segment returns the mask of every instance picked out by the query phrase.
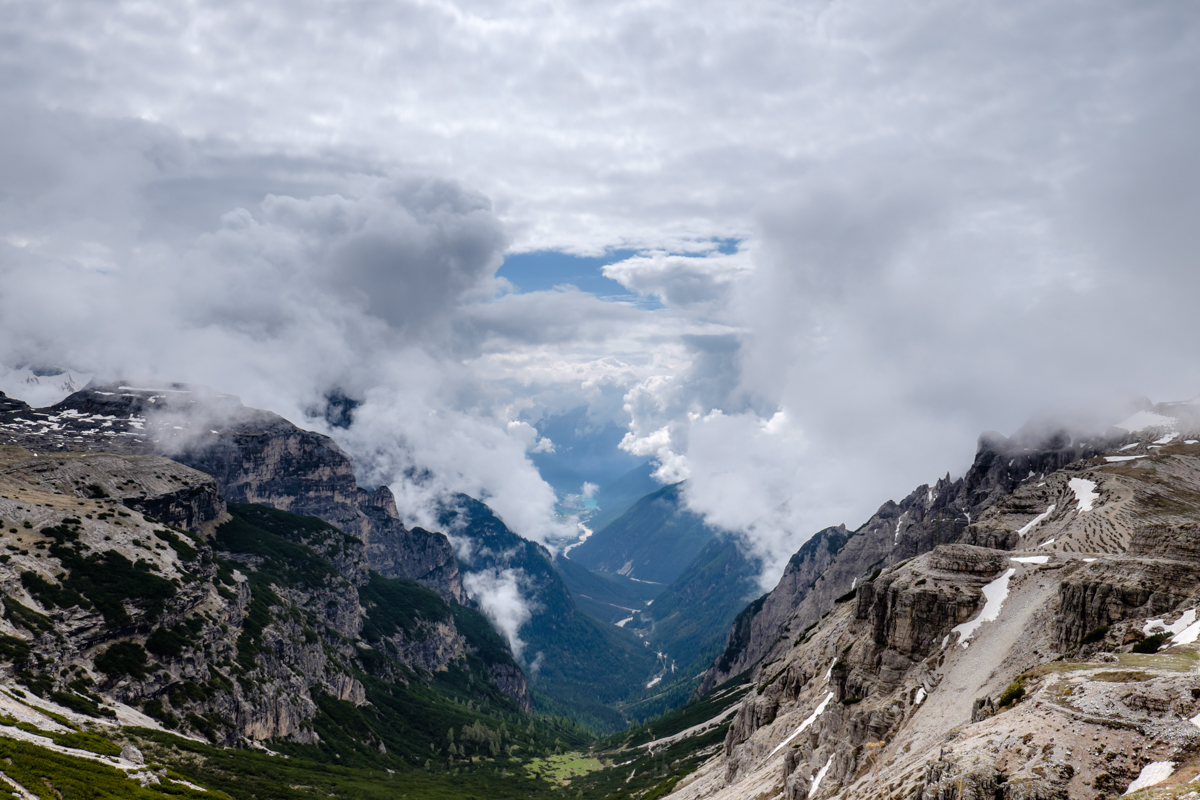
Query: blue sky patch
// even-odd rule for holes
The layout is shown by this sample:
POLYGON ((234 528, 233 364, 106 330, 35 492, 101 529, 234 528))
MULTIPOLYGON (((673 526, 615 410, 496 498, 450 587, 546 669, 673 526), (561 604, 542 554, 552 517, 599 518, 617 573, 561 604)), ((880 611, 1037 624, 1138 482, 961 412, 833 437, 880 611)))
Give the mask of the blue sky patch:
POLYGON ((619 250, 610 252, 600 257, 581 257, 557 251, 541 251, 508 255, 496 274, 510 281, 519 293, 550 290, 557 286, 569 284, 602 298, 638 301, 642 298, 615 281, 605 277, 601 271, 604 266, 622 261, 635 255, 635 251, 619 250))

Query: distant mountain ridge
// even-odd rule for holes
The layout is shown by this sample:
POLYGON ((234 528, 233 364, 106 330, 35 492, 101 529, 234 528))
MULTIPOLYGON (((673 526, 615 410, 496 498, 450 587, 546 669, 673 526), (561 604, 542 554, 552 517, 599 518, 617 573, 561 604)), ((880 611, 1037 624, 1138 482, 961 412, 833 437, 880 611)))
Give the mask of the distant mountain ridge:
POLYGON ((677 483, 658 490, 641 498, 619 517, 602 529, 596 531, 583 543, 571 549, 569 557, 587 568, 653 583, 668 584, 675 580, 718 531, 704 524, 703 518, 687 509, 683 503, 684 483, 677 483))
POLYGON ((442 527, 470 543, 470 553, 461 560, 464 572, 496 576, 509 570, 522 587, 532 617, 517 632, 525 644, 525 662, 530 664, 531 686, 550 710, 571 709, 601 728, 618 729, 626 723, 614 706, 637 692, 655 671, 659 658, 631 632, 609 625, 579 610, 562 577, 554 567, 551 552, 514 534, 486 505, 465 495, 457 495, 444 507, 439 520, 442 527))

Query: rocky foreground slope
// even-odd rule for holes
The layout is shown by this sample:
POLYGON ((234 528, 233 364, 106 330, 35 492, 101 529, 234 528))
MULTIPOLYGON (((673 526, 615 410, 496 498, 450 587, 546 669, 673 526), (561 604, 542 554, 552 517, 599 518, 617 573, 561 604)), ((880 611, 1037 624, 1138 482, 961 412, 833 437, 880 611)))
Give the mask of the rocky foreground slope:
POLYGON ((742 614, 730 633, 727 650, 709 670, 705 689, 742 672, 753 686, 738 706, 723 742, 699 769, 678 781, 672 798, 718 798, 1105 798, 1140 790, 1154 796, 1185 796, 1200 768, 1200 407, 1178 404, 1147 409, 1104 436, 983 437, 975 464, 963 479, 920 488, 899 504, 886 504, 861 530, 827 529, 801 548, 776 590, 742 614))

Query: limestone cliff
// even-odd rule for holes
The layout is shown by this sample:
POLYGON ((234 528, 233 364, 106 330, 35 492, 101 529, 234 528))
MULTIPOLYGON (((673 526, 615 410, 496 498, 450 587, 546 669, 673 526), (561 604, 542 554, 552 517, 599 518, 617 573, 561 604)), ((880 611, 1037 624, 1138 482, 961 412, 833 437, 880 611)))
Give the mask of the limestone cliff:
POLYGON ((718 678, 746 670, 752 687, 737 709, 720 752, 676 785, 672 798, 708 798, 1108 798, 1145 784, 1162 787, 1161 797, 1176 797, 1200 769, 1200 683, 1193 667, 1200 654, 1200 447, 1175 408, 1167 427, 1119 428, 1079 445, 983 440, 975 464, 962 481, 923 487, 898 505, 886 504, 867 526, 851 535, 840 529, 824 530, 798 553, 777 590, 744 613, 731 630, 726 657, 709 671, 718 678), (839 594, 819 592, 824 581, 836 582, 839 594), (951 498, 940 516, 934 512, 940 496, 951 498), (883 552, 907 546, 909 552, 893 557, 883 552))
POLYGON ((320 518, 364 542, 370 567, 386 577, 413 579, 460 603, 465 599, 452 547, 443 534, 405 527, 399 520, 394 500, 386 486, 369 491, 357 486, 351 459, 327 436, 303 429, 270 412, 245 408, 236 397, 185 384, 142 386, 119 384, 87 387, 49 408, 36 410, 8 398, 0 411, 0 441, 44 451, 85 450, 113 453, 159 453, 214 477, 221 495, 230 502, 266 504, 278 509, 320 518))
POLYGON ((505 645, 479 612, 448 600, 410 579, 386 577, 372 570, 363 542, 319 519, 278 511, 268 506, 225 502, 213 477, 160 456, 74 452, 38 454, 11 446, 0 449, 0 585, 5 593, 0 629, 0 677, 68 711, 201 734, 220 742, 279 739, 311 743, 319 741, 316 727, 331 702, 370 706, 445 675, 465 675, 479 698, 500 708, 530 708, 524 676, 505 645))

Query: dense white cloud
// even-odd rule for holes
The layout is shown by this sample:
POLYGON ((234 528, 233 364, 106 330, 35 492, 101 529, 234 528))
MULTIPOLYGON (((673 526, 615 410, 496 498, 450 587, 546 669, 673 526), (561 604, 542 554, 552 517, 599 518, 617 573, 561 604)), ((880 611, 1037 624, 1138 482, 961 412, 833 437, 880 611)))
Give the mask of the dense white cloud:
POLYGON ((658 460, 663 479, 691 478, 691 502, 719 525, 750 531, 753 546, 774 566, 816 528, 860 521, 883 500, 966 464, 980 429, 1011 430, 1040 408, 1102 406, 1133 390, 1159 398, 1195 395, 1199 227, 1200 14, 1185 4, 1051 1, 978 4, 623 2, 253 3, 10 3, 0 24, 0 250, 0 361, 201 381, 299 419, 333 387, 363 401, 352 429, 337 432, 371 480, 392 482, 413 520, 439 491, 482 495, 522 534, 549 541, 559 534, 551 493, 527 460, 537 416, 582 404, 629 427, 626 449, 658 460), (505 250, 637 251, 604 273, 657 305, 607 302, 572 288, 513 295, 493 274, 505 250))
POLYGON ((478 601, 483 611, 509 642, 514 655, 519 661, 523 659, 525 644, 519 634, 521 628, 533 615, 524 590, 527 579, 522 570, 493 568, 463 575, 463 584, 470 595, 478 601))

